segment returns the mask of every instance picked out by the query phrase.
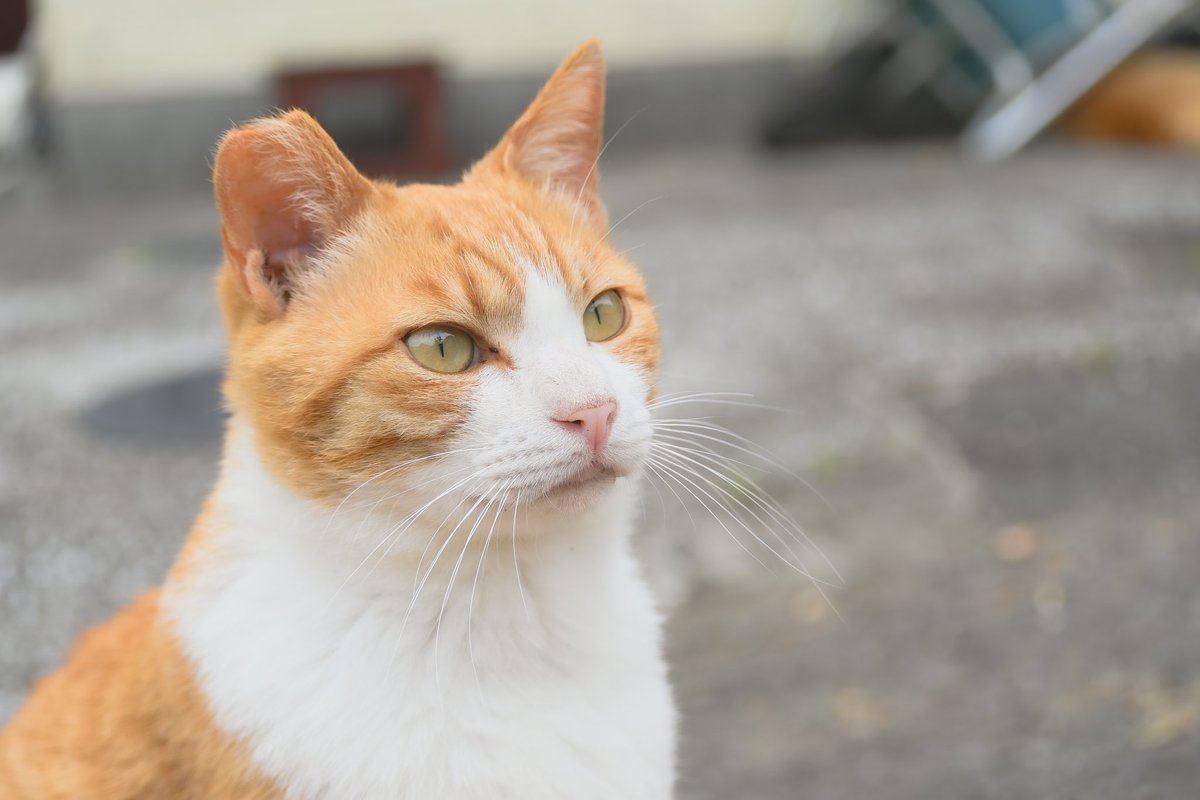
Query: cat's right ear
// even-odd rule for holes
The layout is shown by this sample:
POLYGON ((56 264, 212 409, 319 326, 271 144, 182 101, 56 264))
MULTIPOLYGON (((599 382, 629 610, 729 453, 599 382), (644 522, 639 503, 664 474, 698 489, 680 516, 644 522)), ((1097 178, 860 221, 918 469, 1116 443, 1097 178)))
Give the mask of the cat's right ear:
POLYGON ((536 185, 555 191, 583 212, 582 217, 602 232, 607 228, 606 213, 599 194, 597 164, 603 149, 605 86, 605 61, 599 41, 593 40, 580 46, 557 69, 525 112, 503 137, 499 144, 474 167, 469 174, 492 172, 516 176, 536 185))
POLYGON ((277 117, 260 119, 229 131, 221 141, 215 159, 213 180, 227 262, 233 271, 237 288, 264 314, 271 318, 281 316, 293 292, 302 284, 325 245, 347 225, 372 191, 372 184, 354 168, 319 124, 304 111, 291 111, 277 117))

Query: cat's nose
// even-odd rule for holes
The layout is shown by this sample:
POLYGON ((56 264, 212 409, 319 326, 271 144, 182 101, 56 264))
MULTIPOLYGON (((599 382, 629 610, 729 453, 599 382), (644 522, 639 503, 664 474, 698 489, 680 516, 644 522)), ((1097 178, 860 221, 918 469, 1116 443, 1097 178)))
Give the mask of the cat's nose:
POLYGON ((563 426, 579 432, 587 441, 594 456, 598 455, 607 441, 617 407, 615 402, 608 401, 598 404, 577 408, 565 414, 556 415, 554 419, 563 426))

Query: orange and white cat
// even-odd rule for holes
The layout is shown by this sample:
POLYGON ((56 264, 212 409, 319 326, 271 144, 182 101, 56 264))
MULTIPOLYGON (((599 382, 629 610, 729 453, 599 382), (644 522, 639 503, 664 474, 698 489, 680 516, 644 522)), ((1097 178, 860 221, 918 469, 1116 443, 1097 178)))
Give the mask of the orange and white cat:
POLYGON ((297 111, 230 131, 219 146, 214 179, 226 256, 217 282, 231 345, 225 393, 231 414, 220 478, 165 585, 82 638, 61 670, 42 681, 0 737, 0 799, 110 798, 293 798, 447 800, 665 800, 673 795, 676 717, 661 650, 660 619, 629 549, 636 481, 650 447, 649 402, 659 356, 655 316, 638 271, 609 246, 595 168, 602 144, 604 65, 599 45, 589 42, 568 58, 504 139, 455 186, 396 186, 360 176, 311 117, 297 111))

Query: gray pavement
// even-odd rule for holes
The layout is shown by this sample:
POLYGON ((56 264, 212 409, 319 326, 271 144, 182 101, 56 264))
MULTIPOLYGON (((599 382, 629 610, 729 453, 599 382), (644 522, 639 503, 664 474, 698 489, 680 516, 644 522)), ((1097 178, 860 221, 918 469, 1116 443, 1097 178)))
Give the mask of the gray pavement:
MULTIPOLYGON (((846 578, 825 600, 812 582, 755 563, 698 507, 684 511, 665 486, 647 490, 641 542, 650 574, 672 613, 668 646, 684 715, 682 789, 689 800, 1070 798, 1141 800, 1200 797, 1200 162, 1163 155, 1039 149, 992 169, 964 164, 942 147, 826 150, 784 160, 761 160, 726 152, 677 153, 608 164, 604 191, 619 225, 613 235, 647 273, 665 328, 664 390, 744 391, 787 412, 737 406, 680 407, 680 413, 721 416, 721 423, 770 448, 803 482, 776 472, 763 479, 846 578)), ((0 721, 10 714, 33 678, 56 664, 76 634, 161 577, 215 473, 214 379, 223 349, 210 278, 218 252, 214 215, 205 196, 83 203, 34 184, 0 199, 0 721)))

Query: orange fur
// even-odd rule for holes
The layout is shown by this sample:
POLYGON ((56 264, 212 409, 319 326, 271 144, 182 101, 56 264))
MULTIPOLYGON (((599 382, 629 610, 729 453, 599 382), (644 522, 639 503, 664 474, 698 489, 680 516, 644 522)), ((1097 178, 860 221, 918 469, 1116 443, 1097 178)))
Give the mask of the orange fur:
POLYGON ((1064 131, 1079 138, 1158 145, 1183 149, 1200 150, 1200 58, 1188 52, 1147 53, 1131 59, 1117 69, 1076 104, 1063 118, 1061 126, 1064 131))
MULTIPOLYGON (((434 322, 455 325, 474 334, 486 358, 507 369, 503 348, 491 346, 521 322, 523 261, 558 274, 581 311, 598 292, 615 287, 627 302, 630 324, 605 347, 652 378, 658 363, 658 329, 638 271, 610 247, 594 169, 602 132, 603 62, 598 45, 589 42, 568 59, 501 143, 455 186, 394 186, 361 177, 311 117, 298 110, 241 127, 224 137, 213 176, 226 252, 217 285, 231 347, 225 393, 230 405, 250 421, 265 466, 293 490, 328 506, 386 466, 430 454, 463 422, 464 403, 479 373, 437 374, 417 366, 401 343, 407 331, 434 322)), ((278 790, 254 774, 244 748, 215 728, 155 591, 81 638, 64 667, 41 682, 0 738, 0 800, 160 798, 275 798, 278 790)), ((221 558, 207 544, 206 528, 219 522, 203 513, 168 580, 183 583, 199 558, 221 558)))
MULTIPOLYGON (((167 625, 160 617, 159 591, 149 591, 108 622, 83 635, 61 669, 38 683, 26 704, 0 736, 0 797, 5 800, 156 799, 244 798, 248 800, 272 800, 280 796, 276 788, 253 773, 242 747, 215 729, 189 667, 167 625)), ((203 515, 196 528, 204 526, 203 515)))

